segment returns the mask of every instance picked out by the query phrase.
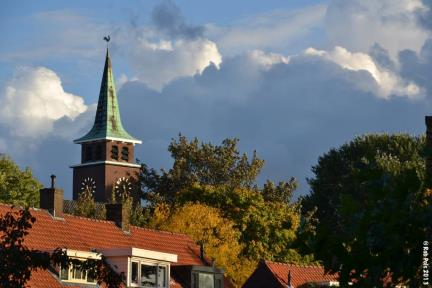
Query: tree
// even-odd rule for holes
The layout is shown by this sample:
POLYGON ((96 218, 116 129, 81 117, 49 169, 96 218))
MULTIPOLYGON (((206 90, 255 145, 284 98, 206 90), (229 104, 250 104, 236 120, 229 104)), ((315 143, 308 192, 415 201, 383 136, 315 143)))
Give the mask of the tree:
POLYGON ((431 235, 431 194, 423 186, 425 167, 423 158, 424 138, 405 135, 369 135, 358 137, 337 149, 333 149, 319 158, 317 165, 313 167, 314 177, 308 180, 313 191, 303 201, 304 214, 314 213, 315 226, 310 229, 308 245, 318 259, 322 260, 327 271, 340 273, 340 281, 343 286, 352 281, 356 287, 382 287, 386 285, 393 287, 397 284, 403 284, 415 287, 419 285, 421 264, 421 243, 431 235))
POLYGON ((29 234, 29 231, 36 220, 27 209, 16 211, 12 210, 4 215, 0 220, 0 286, 6 288, 25 287, 25 283, 30 279, 32 271, 36 269, 49 269, 51 265, 60 265, 63 267, 72 265, 78 269, 85 270, 100 284, 104 283, 110 288, 114 288, 121 287, 124 278, 123 274, 118 275, 109 265, 103 256, 98 260, 90 259, 85 261, 81 261, 68 257, 64 249, 58 248, 51 254, 41 251, 28 248, 25 244, 25 236, 29 234))
POLYGON ((173 202, 179 192, 185 188, 190 187, 195 183, 214 186, 225 185, 231 187, 252 187, 265 161, 258 158, 255 151, 251 160, 249 160, 246 154, 240 154, 237 147, 238 139, 225 139, 220 146, 215 146, 210 143, 200 143, 197 138, 189 142, 186 137, 180 135, 178 141, 173 139, 168 149, 174 161, 173 166, 168 172, 162 169, 160 175, 155 169, 149 169, 146 165, 142 165, 140 178, 144 192, 144 199, 151 201, 156 198, 157 199, 163 198, 164 201, 173 202))
MULTIPOLYGON (((189 142, 184 136, 179 136, 179 140, 173 140, 168 149, 174 160, 173 167, 167 171, 163 170, 159 173, 142 164, 141 179, 144 199, 148 202, 147 210, 150 217, 155 217, 153 209, 160 204, 166 204, 174 208, 193 203, 201 204, 218 209, 223 217, 233 222, 234 228, 240 232, 239 244, 242 248, 241 257, 255 260, 262 259, 278 261, 294 261, 299 262, 306 260, 291 246, 296 238, 295 233, 299 225, 300 217, 299 205, 292 202, 292 195, 297 186, 296 180, 292 178, 286 182, 282 181, 276 185, 268 180, 262 189, 257 183, 257 178, 264 163, 255 152, 250 160, 246 154, 240 154, 237 145, 239 139, 225 139, 220 146, 207 143, 200 143, 196 138, 189 142)), ((194 221, 201 221, 198 217, 194 221)))
POLYGON ((207 257, 214 260, 215 265, 224 268, 226 275, 233 280, 233 283, 240 287, 252 272, 256 264, 254 261, 241 257, 242 246, 238 242, 240 235, 239 231, 234 228, 234 223, 228 219, 222 217, 218 209, 201 204, 188 203, 175 209, 171 209, 169 205, 159 204, 149 225, 153 228, 174 232, 183 233, 189 236, 197 243, 202 243, 207 257))
POLYGON ((79 195, 73 213, 74 215, 79 216, 90 218, 101 219, 105 219, 106 217, 106 211, 104 206, 100 205, 100 207, 96 207, 96 203, 95 203, 92 191, 82 191, 79 195))
POLYGON ((35 207, 39 206, 39 191, 42 187, 41 183, 33 177, 31 170, 28 168, 21 170, 9 157, 0 155, 0 202, 23 206, 27 207, 31 206, 35 207))
POLYGON ((262 193, 257 190, 245 188, 239 188, 231 189, 225 186, 218 187, 196 184, 180 193, 177 199, 178 206, 188 202, 201 203, 219 209, 224 217, 234 222, 234 226, 242 234, 239 240, 243 247, 242 255, 251 259, 263 259, 277 261, 291 261, 300 262, 304 260, 294 249, 292 245, 296 237, 295 233, 299 225, 300 217, 299 205, 278 201, 273 202, 265 200, 262 193))

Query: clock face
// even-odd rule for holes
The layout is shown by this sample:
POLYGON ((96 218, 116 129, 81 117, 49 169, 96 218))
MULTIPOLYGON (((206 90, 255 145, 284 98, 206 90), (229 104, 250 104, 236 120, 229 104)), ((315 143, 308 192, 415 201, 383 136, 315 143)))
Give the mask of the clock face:
POLYGON ((119 199, 124 199, 122 198, 130 197, 132 188, 132 184, 130 180, 129 179, 125 177, 120 177, 116 182, 114 186, 114 189, 117 197, 119 197, 119 199))
POLYGON ((80 193, 85 193, 90 195, 94 195, 96 188, 96 183, 94 179, 90 177, 85 177, 81 183, 80 193))

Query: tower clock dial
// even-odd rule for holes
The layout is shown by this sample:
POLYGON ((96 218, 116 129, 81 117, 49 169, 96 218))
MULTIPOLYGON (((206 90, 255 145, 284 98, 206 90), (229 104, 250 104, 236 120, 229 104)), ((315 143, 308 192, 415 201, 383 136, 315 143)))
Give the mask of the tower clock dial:
POLYGON ((81 185, 80 192, 92 195, 94 195, 94 194, 96 190, 96 183, 94 179, 90 177, 85 177, 81 183, 81 185))
POLYGON ((132 184, 130 180, 129 179, 125 177, 121 177, 115 182, 114 189, 117 197, 122 198, 131 196, 132 184))

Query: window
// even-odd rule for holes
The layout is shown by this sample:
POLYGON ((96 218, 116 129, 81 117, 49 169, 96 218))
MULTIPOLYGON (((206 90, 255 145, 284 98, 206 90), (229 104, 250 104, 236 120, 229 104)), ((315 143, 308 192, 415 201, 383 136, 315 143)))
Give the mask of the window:
POLYGON ((91 161, 93 157, 93 151, 92 146, 86 146, 85 149, 85 161, 91 161))
POLYGON ((141 264, 141 286, 144 287, 156 287, 157 270, 157 266, 150 266, 145 264, 141 264))
POLYGON ((95 283, 96 281, 95 279, 87 274, 87 271, 78 269, 74 267, 61 267, 60 272, 60 279, 68 282, 89 283, 95 283))
POLYGON ((167 265, 165 265, 154 263, 147 263, 143 261, 133 260, 131 263, 131 285, 135 287, 141 287, 152 288, 157 287, 164 288, 168 287, 168 269, 167 265))
POLYGON ((122 147, 122 150, 121 155, 122 153, 121 159, 127 161, 129 160, 129 152, 128 147, 122 147))
POLYGON ((111 158, 117 160, 118 160, 118 146, 114 145, 113 145, 111 149, 111 158))
POLYGON ((96 160, 102 160, 102 145, 100 144, 96 146, 96 160))
POLYGON ((193 288, 223 288, 223 274, 217 274, 202 272, 193 272, 192 275, 192 282, 193 288))
POLYGON ((209 273, 194 273, 194 288, 213 288, 215 287, 214 282, 214 275, 209 273))
POLYGON ((138 262, 132 262, 131 275, 131 280, 132 284, 138 284, 138 264, 139 266, 138 262))

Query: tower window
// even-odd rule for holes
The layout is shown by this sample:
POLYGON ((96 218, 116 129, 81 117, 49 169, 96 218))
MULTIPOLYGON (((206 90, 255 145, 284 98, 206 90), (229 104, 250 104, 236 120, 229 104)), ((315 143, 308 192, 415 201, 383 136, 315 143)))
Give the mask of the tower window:
POLYGON ((114 145, 113 145, 111 149, 111 158, 117 160, 118 160, 118 156, 119 152, 118 150, 118 146, 114 145))
POLYGON ((102 147, 100 144, 96 146, 96 160, 102 160, 102 147))
POLYGON ((128 161, 129 159, 129 152, 128 147, 122 147, 121 158, 123 160, 128 161))
POLYGON ((85 161, 90 161, 94 159, 92 159, 93 157, 93 151, 92 146, 86 146, 85 151, 85 161))

